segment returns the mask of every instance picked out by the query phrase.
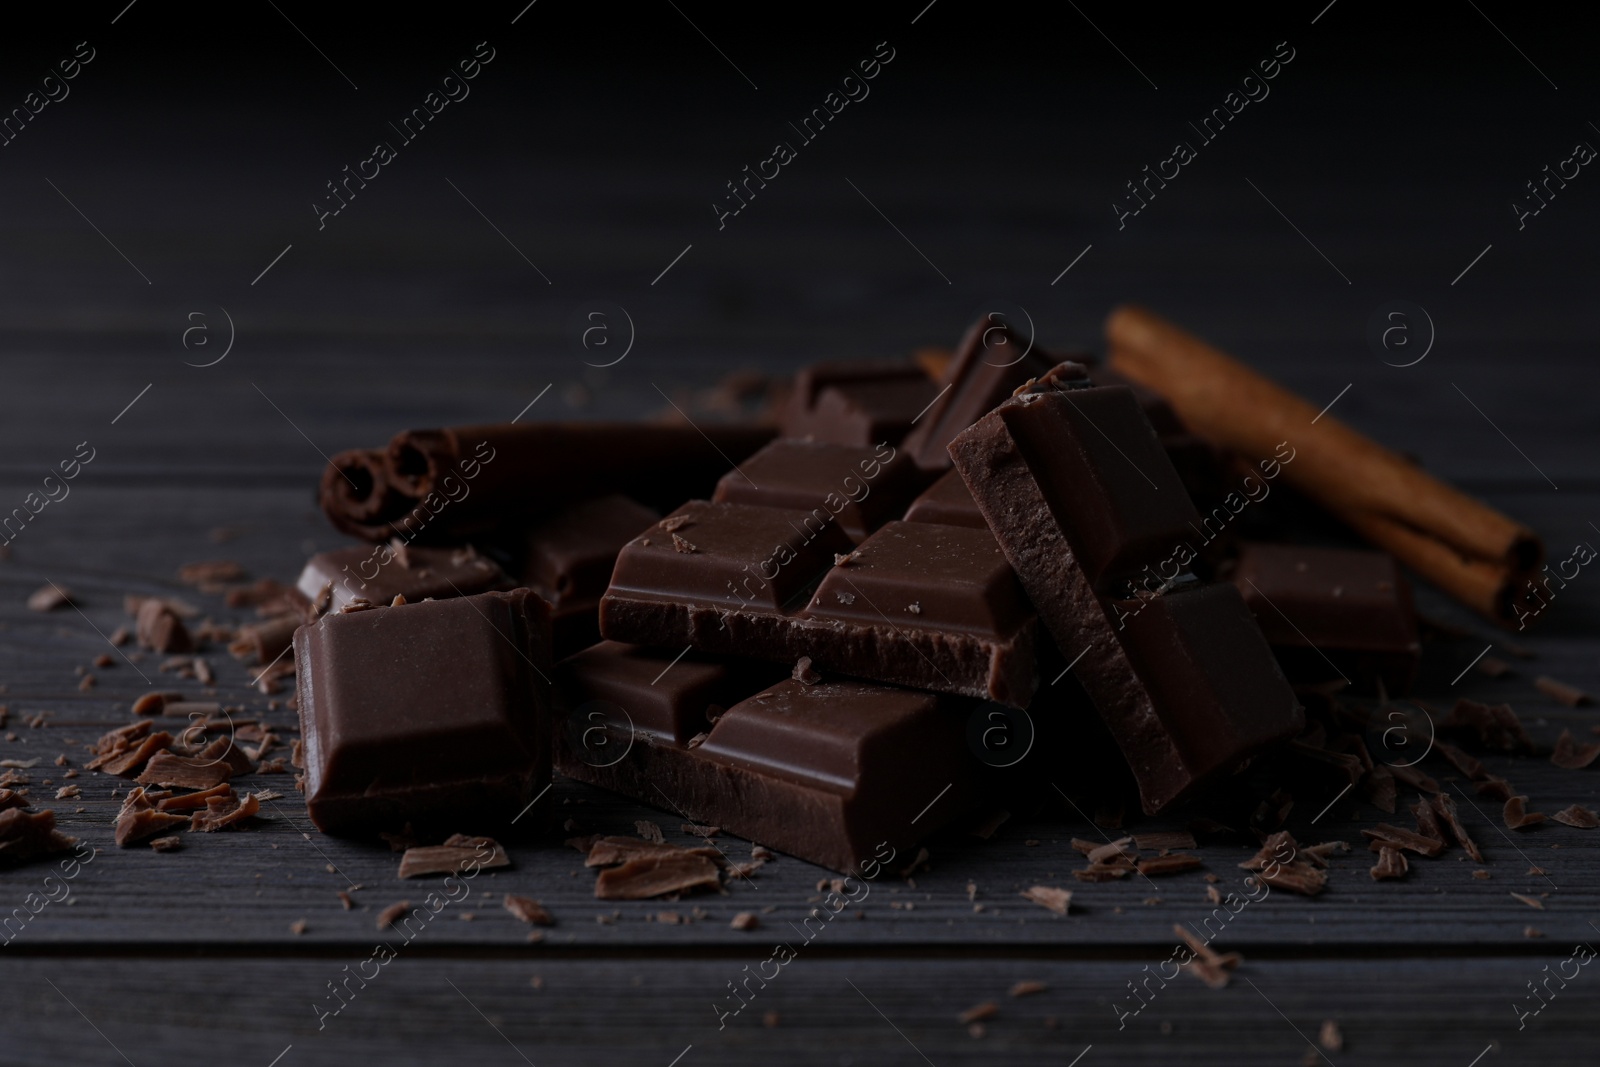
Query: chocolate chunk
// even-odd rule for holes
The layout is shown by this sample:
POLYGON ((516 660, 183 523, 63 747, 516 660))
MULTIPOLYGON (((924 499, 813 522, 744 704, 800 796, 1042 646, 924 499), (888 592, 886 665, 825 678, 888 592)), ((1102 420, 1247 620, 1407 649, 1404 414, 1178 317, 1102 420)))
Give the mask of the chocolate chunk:
POLYGON ((147 598, 140 604, 136 617, 136 630, 139 643, 144 647, 163 653, 181 653, 191 651, 194 646, 191 638, 180 617, 165 601, 157 598, 147 598))
POLYGON ((950 444, 952 458, 1025 589, 1134 770, 1145 812, 1155 814, 1215 777, 1233 772, 1264 747, 1301 732, 1305 715, 1233 585, 1178 582, 1193 550, 1195 512, 1147 421, 1126 388, 1081 386, 1079 369, 1067 364, 1021 395, 1007 400, 950 444))
POLYGON ((307 807, 313 822, 323 831, 339 833, 397 827, 409 819, 445 822, 465 818, 510 822, 550 780, 549 743, 550 723, 545 686, 551 671, 548 606, 530 591, 516 590, 326 616, 297 631, 298 704, 304 748, 307 807))
POLYGON ((937 384, 940 391, 912 431, 905 436, 904 448, 919 468, 931 471, 950 470, 949 442, 1027 382, 1042 376, 1062 361, 1034 345, 1030 339, 1022 337, 998 315, 986 315, 970 327, 937 384))
POLYGON ((919 523, 891 522, 861 544, 846 567, 830 566, 833 556, 852 547, 834 523, 819 524, 810 513, 746 505, 691 502, 677 512, 694 518, 698 552, 689 556, 642 538, 624 548, 601 609, 601 630, 609 639, 666 647, 689 645, 702 651, 757 656, 789 663, 808 655, 816 667, 883 682, 974 696, 1025 708, 1037 685, 1034 615, 992 536, 986 531, 919 523))
POLYGON ((804 369, 798 374, 782 424, 782 436, 845 445, 868 446, 883 442, 897 443, 911 428, 917 417, 937 395, 938 387, 913 363, 869 364, 822 363, 804 369))
POLYGON ((515 585, 498 565, 467 546, 431 548, 407 545, 398 541, 394 545, 361 546, 321 553, 307 561, 296 584, 303 595, 315 600, 323 588, 331 584, 329 611, 339 611, 358 599, 375 604, 388 604, 399 594, 408 602, 466 596, 493 590, 508 590, 515 585))
POLYGON ((717 502, 749 504, 808 512, 807 524, 836 522, 853 542, 859 542, 885 523, 900 516, 916 491, 916 471, 909 458, 888 444, 852 446, 782 438, 768 445, 722 477, 712 499, 717 502))
POLYGON ((690 748, 707 693, 727 676, 668 669, 673 655, 602 644, 562 669, 567 705, 578 711, 603 698, 613 709, 593 721, 584 712, 580 727, 558 731, 557 766, 566 774, 833 869, 847 872, 873 857, 880 843, 906 848, 964 812, 973 793, 974 762, 963 737, 966 703, 932 694, 852 682, 799 683, 789 679, 740 701, 719 693, 728 706, 700 745, 690 748), (643 664, 653 657, 659 682, 643 664), (605 669, 608 658, 622 667, 616 674, 605 669), (620 680, 624 673, 633 681, 631 695, 620 680))
POLYGON ((535 526, 526 536, 520 573, 527 584, 552 606, 552 637, 557 661, 599 641, 598 604, 610 581, 616 558, 624 545, 650 528, 659 519, 658 513, 622 495, 614 494, 574 504, 535 526))
POLYGON ((911 503, 904 516, 905 521, 931 523, 987 529, 987 524, 958 471, 951 470, 942 476, 911 503))
POLYGON ((1409 692, 1420 658, 1420 646, 1409 584, 1393 557, 1384 552, 1249 543, 1242 546, 1231 576, 1290 680, 1301 685, 1343 676, 1362 692, 1375 692, 1380 682, 1391 695, 1409 692))

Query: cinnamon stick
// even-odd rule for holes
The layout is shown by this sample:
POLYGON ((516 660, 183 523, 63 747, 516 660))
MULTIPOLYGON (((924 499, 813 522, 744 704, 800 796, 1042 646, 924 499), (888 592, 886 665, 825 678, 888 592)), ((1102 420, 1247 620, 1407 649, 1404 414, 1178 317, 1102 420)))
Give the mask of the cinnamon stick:
POLYGON ((543 422, 404 431, 391 440, 373 484, 384 486, 384 503, 373 503, 373 494, 361 492, 371 452, 342 453, 335 461, 352 456, 344 467, 324 472, 320 501, 325 514, 343 531, 374 542, 399 537, 420 543, 452 543, 530 523, 579 500, 615 492, 670 510, 691 497, 708 496, 720 475, 770 441, 774 432, 770 426, 751 424, 671 424, 588 422, 543 422))
POLYGON ((1114 310, 1106 325, 1113 369, 1166 398, 1190 432, 1253 459, 1269 456, 1285 441, 1295 450, 1293 462, 1283 464, 1283 477, 1371 542, 1388 551, 1455 598, 1500 623, 1512 621, 1519 581, 1540 566, 1545 551, 1534 531, 1448 485, 1196 337, 1142 308, 1126 306, 1114 310))

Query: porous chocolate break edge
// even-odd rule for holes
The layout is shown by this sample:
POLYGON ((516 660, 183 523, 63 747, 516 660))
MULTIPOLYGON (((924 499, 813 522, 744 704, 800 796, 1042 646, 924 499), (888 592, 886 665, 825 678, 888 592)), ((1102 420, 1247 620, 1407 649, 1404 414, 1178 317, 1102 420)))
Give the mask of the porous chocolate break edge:
MULTIPOLYGON (((1057 515, 1030 467, 1051 458, 1033 455, 1013 434, 1007 418, 1032 405, 1055 406, 1064 416, 1074 394, 1125 392, 1129 408, 1138 408, 1126 387, 1090 387, 1076 383, 1082 369, 1065 363, 1038 385, 1009 399, 956 438, 949 447, 952 459, 1042 620, 1053 635, 1133 770, 1146 814, 1157 814, 1200 788, 1208 780, 1244 766, 1255 752, 1300 733, 1305 717, 1235 589, 1221 583, 1153 598, 1140 611, 1161 615, 1199 610, 1226 620, 1250 646, 1243 651, 1260 669, 1266 689, 1281 688, 1285 706, 1279 726, 1239 746, 1230 759, 1205 768, 1189 768, 1179 745, 1194 749, 1194 739, 1173 736, 1184 724, 1164 720, 1140 667, 1118 636, 1103 599, 1083 569, 1057 515), (1204 603, 1202 599, 1239 601, 1236 613, 1230 604, 1204 603)), ((1141 450, 1168 491, 1183 492, 1175 470, 1157 444, 1155 450, 1141 450)), ((1132 477, 1132 468, 1095 472, 1106 480, 1132 477)), ((1155 443, 1154 431, 1142 415, 1138 419, 1155 443)), ((1094 507, 1094 500, 1073 501, 1074 506, 1094 507)))

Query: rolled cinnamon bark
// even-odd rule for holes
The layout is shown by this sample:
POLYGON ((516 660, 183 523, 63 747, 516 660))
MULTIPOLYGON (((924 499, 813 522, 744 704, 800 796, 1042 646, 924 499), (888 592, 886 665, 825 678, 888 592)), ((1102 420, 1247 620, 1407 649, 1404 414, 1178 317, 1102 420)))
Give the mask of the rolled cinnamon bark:
POLYGON ((319 497, 323 509, 335 526, 344 532, 368 539, 381 539, 388 534, 372 532, 387 529, 386 522, 404 516, 416 503, 394 487, 388 476, 383 451, 378 449, 356 449, 335 454, 322 474, 319 497))
MULTIPOLYGON (((772 427, 746 424, 664 425, 640 423, 563 422, 495 425, 407 431, 392 439, 385 455, 385 477, 413 503, 403 515, 388 520, 380 514, 358 535, 374 541, 399 536, 410 542, 450 542, 514 527, 547 515, 572 502, 618 492, 665 511, 695 496, 708 496, 720 476, 773 438, 772 427)), ((326 477, 322 505, 329 511, 326 477)))
POLYGON ((1128 305, 1114 310, 1106 325, 1113 369, 1165 397, 1190 432, 1253 459, 1271 456, 1283 441, 1294 449, 1294 461, 1283 465, 1283 477, 1372 542, 1388 551, 1458 600, 1500 623, 1513 620, 1518 580, 1539 567, 1545 551, 1536 532, 1424 472, 1410 461, 1367 438, 1196 337, 1141 308, 1128 305))

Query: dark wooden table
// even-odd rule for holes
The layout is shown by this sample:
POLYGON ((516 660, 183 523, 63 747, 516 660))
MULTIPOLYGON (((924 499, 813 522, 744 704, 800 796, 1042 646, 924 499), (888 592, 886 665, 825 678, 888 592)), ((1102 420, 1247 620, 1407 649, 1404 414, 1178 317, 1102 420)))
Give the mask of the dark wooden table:
MULTIPOLYGON (((573 27, 541 9, 454 15, 448 32, 414 34, 380 60, 355 27, 298 21, 328 62, 270 10, 236 32, 258 37, 250 64, 205 49, 169 66, 183 20, 145 6, 27 41, 40 73, 87 34, 99 55, 1 156, 0 510, 10 510, 83 441, 96 458, 14 541, 0 570, 0 702, 10 707, 0 758, 34 760, 32 794, 97 851, 69 888, 0 949, 0 1064, 309 1063, 822 1063, 1405 1063, 1590 1062, 1599 981, 1584 970, 1519 1027, 1529 990, 1600 932, 1600 833, 1552 825, 1512 834, 1483 800, 1461 805, 1491 877, 1453 850, 1397 883, 1373 884, 1359 833, 1378 813, 1352 796, 1298 795, 1287 826, 1302 840, 1350 840, 1319 900, 1276 893, 1240 914, 1217 944, 1246 960, 1220 992, 1183 976, 1118 1025, 1130 986, 1173 950, 1173 927, 1211 914, 1200 872, 1139 884, 1075 885, 1070 838, 1101 834, 1065 807, 1018 813, 992 840, 942 837, 914 882, 888 877, 812 943, 738 1015, 719 1022, 717 1005, 811 909, 824 871, 785 857, 709 899, 601 905, 578 854, 555 839, 512 843, 512 868, 485 873, 334 1016, 328 990, 372 955, 377 911, 427 890, 398 880, 389 850, 312 833, 289 778, 257 829, 193 838, 175 855, 111 843, 118 779, 84 771, 81 798, 51 802, 61 771, 161 676, 154 656, 100 670, 87 693, 73 671, 106 651, 126 593, 182 595, 229 616, 174 580, 180 563, 221 556, 287 580, 309 553, 341 544, 312 499, 324 455, 425 425, 542 417, 646 417, 737 368, 783 373, 813 358, 870 358, 953 341, 968 321, 991 307, 1026 308, 1044 345, 1097 347, 1100 319, 1120 299, 1153 306, 1543 533, 1555 559, 1600 534, 1594 302, 1598 198, 1580 176, 1519 230, 1509 203, 1586 137, 1584 68, 1561 48, 1562 29, 1499 22, 1525 55, 1465 6, 1424 71, 1391 60, 1429 31, 1350 4, 1326 12, 1235 16, 1183 57, 1181 26, 1157 44, 1133 15, 1089 12, 1129 62, 1076 14, 1016 47, 1026 63, 962 45, 990 27, 954 4, 811 29, 802 55, 748 26, 692 11, 708 42, 670 8, 629 18, 660 51, 638 69, 572 58, 573 27), (310 203, 482 38, 498 52, 462 100, 321 229, 310 203), (872 88, 720 231, 710 203, 884 38, 898 50, 872 88), (1250 106, 1122 230, 1109 204, 1284 37, 1297 49, 1265 100, 1250 106), (1373 312, 1399 298, 1426 307, 1438 337, 1419 365, 1390 367, 1366 342, 1373 312), (623 307, 636 335, 627 359, 606 370, 578 342, 587 311, 623 307), (541 943, 498 906, 505 891, 539 898, 559 919, 541 943), (1017 895, 1039 881, 1075 889, 1073 913, 1058 918, 1017 895), (71 588, 80 606, 37 615, 22 602, 46 580, 71 588), (990 998, 1001 1008, 975 1038, 956 1016, 990 998), (1343 1030, 1342 1051, 1312 1048, 1328 1019, 1343 1030), (730 929, 737 911, 760 913, 759 930, 730 929), (1006 995, 1022 979, 1048 987, 1024 999, 1006 995)), ((1600 693, 1600 579, 1585 571, 1518 642, 1536 655, 1499 680, 1464 668, 1502 635, 1425 589, 1424 610, 1482 635, 1430 644, 1418 696, 1438 708, 1461 696, 1511 702, 1546 747, 1564 727, 1587 740, 1596 712, 1559 706, 1530 685, 1542 673, 1600 693)), ((682 819, 561 780, 547 800, 584 832, 626 832, 652 818, 676 841, 682 819)), ((1543 810, 1600 805, 1600 778, 1533 758, 1487 757, 1543 810)), ((224 652, 212 651, 217 697, 287 726, 224 652)), ((0 870, 0 917, 40 890, 50 865, 0 870)), ((1245 848, 1209 845, 1205 870, 1238 887, 1245 848)))

